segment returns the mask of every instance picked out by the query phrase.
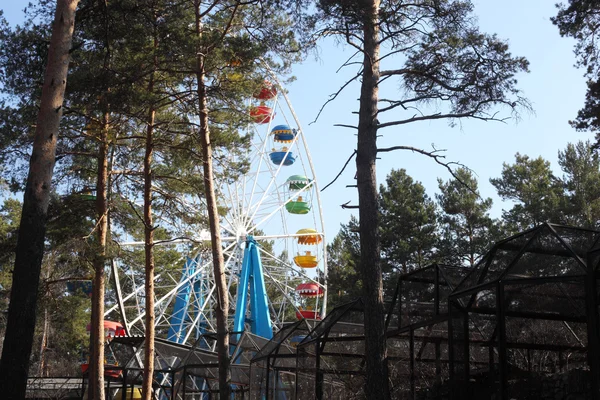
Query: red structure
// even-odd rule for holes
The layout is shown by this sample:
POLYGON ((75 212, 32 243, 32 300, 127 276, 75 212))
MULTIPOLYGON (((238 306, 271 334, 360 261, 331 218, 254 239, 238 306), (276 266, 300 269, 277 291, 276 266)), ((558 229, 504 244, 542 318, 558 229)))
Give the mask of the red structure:
POLYGON ((263 87, 253 95, 255 98, 261 100, 269 100, 273 98, 277 95, 277 90, 270 81, 265 81, 263 87))
POLYGON ((261 106, 254 107, 250 109, 250 115, 254 122, 258 124, 264 124, 270 122, 274 116, 273 111, 269 106, 259 105, 261 106))

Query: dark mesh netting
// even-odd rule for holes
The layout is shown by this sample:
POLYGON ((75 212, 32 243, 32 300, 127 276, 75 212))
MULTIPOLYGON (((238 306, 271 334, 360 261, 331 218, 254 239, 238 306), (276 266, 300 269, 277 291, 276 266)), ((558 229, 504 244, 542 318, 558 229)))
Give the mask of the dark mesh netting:
POLYGON ((304 319, 285 327, 278 332, 274 336, 254 357, 251 361, 250 370, 250 399, 295 399, 296 381, 296 346, 306 338, 311 328, 304 319))
POLYGON ((390 312, 388 325, 388 329, 400 328, 428 320, 438 315, 447 313, 447 297, 471 270, 465 267, 457 267, 445 265, 434 264, 400 276, 395 296, 392 302, 393 308, 390 312))
POLYGON ((598 357, 598 280, 591 275, 600 262, 600 251, 590 251, 598 246, 599 232, 550 224, 544 224, 529 231, 497 243, 475 269, 450 296, 450 362, 452 398, 513 398, 518 399, 573 398, 590 399, 593 388, 590 361, 598 357), (589 332, 597 332, 589 338, 589 332))
POLYGON ((336 308, 315 328, 305 340, 298 345, 297 360, 297 393, 298 399, 312 399, 316 398, 331 399, 357 399, 364 398, 363 388, 364 384, 364 307, 361 299, 356 301, 336 308))

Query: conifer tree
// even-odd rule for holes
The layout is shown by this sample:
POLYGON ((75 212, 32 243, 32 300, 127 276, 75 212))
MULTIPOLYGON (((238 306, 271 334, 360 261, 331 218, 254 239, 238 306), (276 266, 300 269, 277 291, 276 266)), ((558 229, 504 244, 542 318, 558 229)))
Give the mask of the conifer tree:
POLYGON ((503 211, 503 219, 512 234, 528 229, 544 222, 564 223, 563 208, 563 184, 553 173, 549 162, 541 157, 533 159, 528 156, 516 153, 514 164, 503 163, 502 174, 500 178, 493 178, 489 180, 497 191, 499 196, 504 200, 509 200, 515 203, 511 209, 503 211))
POLYGON ((565 221, 570 225, 596 229, 600 226, 600 160, 597 152, 592 149, 592 143, 580 141, 575 144, 568 144, 564 150, 558 152, 558 161, 564 174, 562 178, 565 192, 564 208, 565 221))
POLYGON ((438 245, 440 253, 437 257, 450 265, 461 265, 473 267, 494 241, 499 238, 496 225, 489 215, 492 204, 492 198, 481 199, 478 189, 478 183, 472 172, 465 168, 460 168, 455 172, 456 178, 444 182, 438 178, 439 194, 435 195, 441 210, 439 217, 441 226, 441 237, 438 245))
POLYGON ((18 239, 7 325, 0 365, 0 385, 3 389, 3 396, 10 398, 25 398, 28 370, 35 326, 39 279, 43 255, 47 215, 52 179, 57 139, 62 111, 77 4, 78 0, 57 0, 56 8, 45 73, 33 147, 24 199, 18 239))
POLYGON ((420 182, 415 182, 403 169, 391 171, 386 178, 386 185, 381 185, 379 191, 380 225, 382 258, 387 266, 383 269, 385 278, 385 273, 389 274, 391 268, 402 273, 407 273, 414 269, 423 267, 432 262, 435 249, 437 228, 436 213, 436 205, 430 197, 425 193, 425 189, 420 182))
POLYGON ((412 2, 369 0, 357 2, 323 0, 316 3, 316 11, 311 19, 318 34, 325 36, 336 35, 346 44, 356 50, 356 58, 343 64, 347 67, 360 66, 330 101, 334 100, 354 80, 360 80, 360 94, 357 124, 345 123, 341 125, 355 130, 357 134, 356 162, 361 251, 359 269, 364 284, 366 353, 366 392, 368 397, 386 400, 390 398, 387 370, 381 259, 377 202, 376 161, 383 153, 396 150, 413 150, 441 162, 438 151, 428 151, 407 146, 377 147, 377 137, 393 128, 398 129, 407 124, 430 120, 445 119, 453 123, 462 117, 487 121, 501 119, 492 109, 503 106, 510 112, 529 105, 516 88, 516 73, 527 71, 528 63, 523 57, 514 57, 509 53, 507 44, 493 35, 481 33, 475 24, 472 2, 463 0, 421 1, 412 2), (379 85, 386 81, 401 88, 395 98, 379 98, 379 85))

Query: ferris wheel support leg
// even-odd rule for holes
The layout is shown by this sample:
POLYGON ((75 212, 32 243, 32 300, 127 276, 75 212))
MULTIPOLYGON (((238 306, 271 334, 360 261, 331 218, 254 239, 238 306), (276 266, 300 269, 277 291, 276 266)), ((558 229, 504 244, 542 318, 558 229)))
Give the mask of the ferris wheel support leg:
MULTIPOLYGON (((180 287, 177 293, 174 307, 174 311, 170 323, 167 340, 177 343, 181 343, 183 338, 185 337, 186 329, 185 323, 186 313, 189 303, 191 287, 189 283, 180 287)), ((193 260, 188 257, 183 268, 182 275, 182 280, 183 280, 194 273, 197 265, 197 260, 193 260)))
POLYGON ((248 235, 246 244, 239 282, 234 320, 234 332, 240 332, 244 331, 245 318, 248 304, 248 297, 250 298, 251 318, 251 332, 256 335, 270 339, 273 337, 273 329, 269 313, 268 300, 261 261, 257 243, 252 236, 248 235), (247 292, 250 286, 250 293, 247 292))
POLYGON ((251 298, 252 314, 252 333, 270 339, 273 337, 273 329, 270 317, 267 294, 265 284, 262 265, 260 257, 258 245, 252 240, 253 242, 250 250, 253 270, 252 277, 251 298))
MULTIPOLYGON (((248 286, 251 270, 250 253, 247 246, 244 252, 243 261, 238 283, 236 307, 234 318, 234 326, 233 331, 237 333, 244 331, 246 311, 247 307, 248 290, 248 286)), ((238 334, 237 338, 239 338, 238 334)))

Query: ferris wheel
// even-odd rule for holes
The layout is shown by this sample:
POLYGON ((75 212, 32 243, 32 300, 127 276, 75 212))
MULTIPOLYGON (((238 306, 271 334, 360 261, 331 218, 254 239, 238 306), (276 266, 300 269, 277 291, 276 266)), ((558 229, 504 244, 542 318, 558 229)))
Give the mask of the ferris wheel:
MULTIPOLYGON (((243 175, 234 180, 217 184, 220 209, 224 210, 220 223, 230 306, 230 328, 234 333, 245 330, 267 338, 286 324, 302 318, 320 320, 326 313, 326 292, 327 260, 323 217, 318 184, 305 135, 284 89, 273 75, 251 101, 249 112, 253 123, 247 127, 251 141, 249 151, 244 160, 247 166, 243 175)), ((210 246, 203 246, 183 256, 180 270, 161 270, 161 266, 156 265, 155 294, 156 336, 183 344, 193 344, 204 333, 216 331, 215 306, 217 300, 210 246)), ((115 284, 114 304, 106 308, 105 319, 121 320, 130 335, 144 334, 144 284, 139 274, 115 261, 111 269, 115 284)), ((240 163, 239 154, 232 153, 218 168, 227 168, 227 163, 240 163)))

